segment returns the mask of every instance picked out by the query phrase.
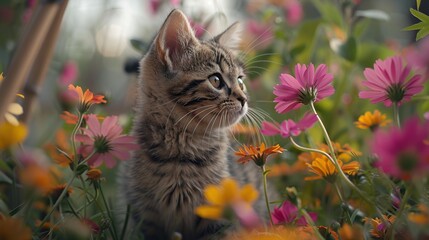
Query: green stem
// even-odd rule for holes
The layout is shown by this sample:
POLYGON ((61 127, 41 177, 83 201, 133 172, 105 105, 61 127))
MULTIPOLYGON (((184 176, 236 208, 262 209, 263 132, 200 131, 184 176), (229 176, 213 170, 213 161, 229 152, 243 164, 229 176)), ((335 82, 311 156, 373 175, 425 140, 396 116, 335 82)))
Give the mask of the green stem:
POLYGON ((77 162, 77 157, 76 152, 77 154, 76 147, 75 138, 78 130, 80 127, 83 121, 83 114, 81 114, 78 110, 78 121, 76 125, 74 127, 71 134, 70 138, 73 154, 73 156, 75 160, 74 163, 76 168, 77 162))
POLYGON ((300 209, 299 207, 301 213, 309 224, 316 235, 317 235, 318 239, 323 240, 325 239, 320 233, 313 220, 306 210, 300 207, 300 209))
POLYGON ((400 123, 399 108, 398 104, 399 103, 395 102, 393 104, 393 110, 394 120, 397 126, 400 127, 401 124, 400 123))
POLYGON ((49 213, 48 213, 42 221, 38 229, 39 230, 41 229, 44 224, 49 218, 51 215, 55 210, 61 202, 62 200, 66 195, 69 188, 72 184, 76 177, 76 174, 73 174, 73 176, 69 181, 64 188, 64 189, 59 197, 56 201, 49 213))
POLYGON ((102 188, 101 187, 99 188, 102 199, 106 209, 106 211, 111 223, 110 226, 112 228, 114 236, 113 235, 114 239, 118 239, 118 235, 116 231, 116 229, 114 225, 113 216, 112 217, 110 209, 103 192, 102 188))
POLYGON ((412 188, 411 185, 407 185, 407 187, 403 197, 402 197, 400 206, 398 212, 397 212, 395 221, 393 222, 390 230, 391 234, 390 236, 392 240, 394 239, 395 231, 395 227, 399 221, 400 217, 402 217, 402 215, 405 209, 407 203, 411 195, 412 188))
POLYGON ((335 154, 335 151, 333 147, 332 142, 330 139, 329 135, 323 123, 314 106, 314 102, 311 101, 310 104, 310 106, 313 112, 316 116, 322 130, 325 138, 325 140, 329 148, 330 152, 330 153, 336 164, 338 164, 335 154))
POLYGON ((87 188, 85 182, 82 177, 83 176, 78 176, 78 177, 81 182, 85 197, 84 198, 84 204, 83 208, 84 212, 84 218, 86 218, 87 214, 87 207, 88 203, 87 188))
POLYGON ((120 238, 120 240, 123 240, 125 237, 125 235, 127 227, 130 214, 130 205, 128 204, 127 206, 125 220, 121 233, 120 238))
POLYGON ((270 221, 271 226, 273 226, 273 222, 272 218, 271 213, 269 202, 267 191, 267 181, 266 177, 267 173, 266 172, 265 165, 264 165, 261 167, 262 169, 264 192, 266 205, 270 221))
POLYGON ((368 199, 366 195, 360 191, 360 189, 356 187, 356 185, 352 183, 345 173, 344 173, 339 164, 335 154, 335 150, 334 149, 328 133, 323 123, 314 106, 314 102, 310 102, 310 106, 313 112, 316 116, 318 120, 320 126, 323 132, 324 136, 329 148, 332 159, 337 170, 341 178, 353 189, 361 195, 364 199, 370 203, 372 203, 373 202, 369 199, 368 199))

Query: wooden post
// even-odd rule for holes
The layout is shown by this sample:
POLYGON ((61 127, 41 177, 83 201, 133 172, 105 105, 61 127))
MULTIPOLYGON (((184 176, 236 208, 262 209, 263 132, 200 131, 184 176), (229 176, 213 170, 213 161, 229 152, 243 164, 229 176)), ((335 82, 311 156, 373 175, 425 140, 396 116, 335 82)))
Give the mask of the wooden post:
POLYGON ((33 108, 35 102, 38 96, 40 87, 45 79, 48 70, 53 56, 62 21, 66 7, 68 3, 68 0, 63 0, 60 6, 52 23, 40 50, 37 56, 36 61, 33 66, 30 75, 29 79, 25 87, 23 92, 25 99, 23 107, 24 111, 20 118, 22 123, 27 123, 31 115, 33 108))
POLYGON ((44 2, 38 5, 36 13, 32 19, 32 25, 30 26, 22 37, 22 40, 17 48, 14 56, 6 74, 6 77, 0 87, 0 123, 4 121, 4 116, 9 106, 14 100, 18 92, 22 87, 28 75, 50 27, 52 24, 59 9, 59 3, 51 3, 52 1, 44 2))

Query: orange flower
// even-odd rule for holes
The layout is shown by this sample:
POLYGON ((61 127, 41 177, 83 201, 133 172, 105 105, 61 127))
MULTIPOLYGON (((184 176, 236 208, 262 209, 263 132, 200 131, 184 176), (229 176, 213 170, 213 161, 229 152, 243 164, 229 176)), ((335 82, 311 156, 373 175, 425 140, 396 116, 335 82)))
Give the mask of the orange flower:
POLYGON ((351 240, 364 239, 362 227, 358 224, 353 224, 352 226, 346 223, 338 230, 338 233, 340 236, 342 240, 351 240))
POLYGON ((257 134, 259 133, 259 129, 253 126, 246 125, 244 124, 239 123, 233 126, 232 131, 234 134, 247 134, 251 135, 253 134, 257 134))
POLYGON ((361 129, 368 129, 368 128, 372 131, 374 131, 380 127, 381 125, 381 127, 385 126, 391 122, 391 120, 388 120, 386 115, 385 114, 381 114, 380 111, 376 110, 372 113, 368 111, 363 115, 359 116, 358 121, 355 122, 356 127, 360 128, 361 129))
POLYGON ((49 169, 35 164, 32 164, 20 170, 19 175, 22 184, 28 187, 37 189, 37 190, 43 194, 48 194, 56 185, 56 180, 52 173, 49 169))
POLYGON ((100 180, 102 172, 100 169, 94 168, 90 168, 92 169, 88 170, 86 174, 88 179, 94 181, 100 180))
POLYGON ((383 216, 384 221, 379 218, 364 218, 364 222, 367 224, 371 224, 372 228, 370 231, 371 236, 372 236, 378 239, 385 239, 386 235, 391 224, 395 221, 396 217, 392 215, 393 216, 386 217, 388 216, 384 215, 383 216))
MULTIPOLYGON (((48 144, 44 146, 44 148, 54 161, 58 164, 63 167, 67 167, 71 164, 72 160, 70 159, 62 153, 59 152, 59 149, 67 153, 70 152, 70 146, 68 142, 68 137, 63 129, 59 129, 56 134, 55 139, 56 144, 48 144)), ((71 159, 74 156, 70 156, 71 159)))
POLYGON ((236 150, 235 155, 240 157, 240 159, 238 159, 238 162, 243 164, 248 162, 252 160, 259 166, 263 166, 266 162, 267 157, 272 154, 277 153, 281 153, 285 150, 278 145, 279 144, 267 148, 263 142, 259 147, 256 147, 251 145, 247 146, 245 145, 237 151, 236 150))
MULTIPOLYGON (((305 180, 313 180, 322 179, 322 178, 330 182, 336 181, 335 180, 336 176, 338 172, 335 166, 328 158, 324 157, 319 157, 321 158, 316 158, 311 164, 307 163, 306 163, 309 168, 309 171, 317 175, 315 176, 306 177, 305 180)), ((358 171, 360 167, 360 165, 358 162, 354 161, 344 164, 343 163, 339 158, 338 162, 341 168, 346 174, 351 175, 355 175, 358 171)))
POLYGON ((73 125, 77 123, 78 121, 78 116, 67 111, 64 111, 60 116, 67 124, 71 124, 73 125))
POLYGON ((419 204, 418 207, 419 212, 417 212, 409 213, 408 218, 410 221, 420 225, 428 225, 429 223, 429 209, 426 205, 422 204, 419 204))
POLYGON ((69 90, 75 93, 76 93, 79 103, 79 111, 82 113, 86 112, 92 104, 95 104, 106 103, 106 100, 105 100, 103 95, 94 95, 88 88, 83 94, 83 91, 81 87, 77 86, 76 87, 71 84, 68 87, 69 90))
POLYGON ((242 239, 249 240, 286 240, 293 239, 308 240, 317 239, 317 237, 311 229, 306 228, 302 227, 280 226, 276 226, 265 230, 266 229, 255 229, 251 231, 241 231, 236 233, 232 233, 225 238, 228 240, 244 240, 242 239))
MULTIPOLYGON (((52 187, 49 192, 49 194, 53 199, 55 202, 58 199, 65 188, 66 186, 66 184, 60 184, 62 185, 57 185, 52 187)), ((65 197, 69 197, 73 190, 71 187, 69 187, 65 196, 65 197)))
POLYGON ((32 234, 30 228, 27 227, 21 219, 15 218, 3 217, 0 213, 0 239, 5 240, 28 240, 32 239, 32 234))

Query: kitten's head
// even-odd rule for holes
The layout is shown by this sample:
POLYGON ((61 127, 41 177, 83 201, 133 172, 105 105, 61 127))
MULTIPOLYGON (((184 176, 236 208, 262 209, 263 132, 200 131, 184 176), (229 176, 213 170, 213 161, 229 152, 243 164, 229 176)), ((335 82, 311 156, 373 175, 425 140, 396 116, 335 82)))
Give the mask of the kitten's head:
POLYGON ((236 36, 238 25, 234 23, 222 33, 207 41, 201 41, 197 39, 185 15, 180 10, 173 10, 167 18, 160 30, 153 43, 150 51, 142 63, 142 69, 145 88, 149 87, 157 102, 151 104, 168 104, 172 109, 170 115, 180 120, 185 124, 192 123, 204 128, 220 128, 230 126, 240 120, 246 113, 248 108, 247 103, 248 98, 246 92, 246 88, 243 82, 244 78, 243 65, 233 53, 234 48, 238 43, 236 36))

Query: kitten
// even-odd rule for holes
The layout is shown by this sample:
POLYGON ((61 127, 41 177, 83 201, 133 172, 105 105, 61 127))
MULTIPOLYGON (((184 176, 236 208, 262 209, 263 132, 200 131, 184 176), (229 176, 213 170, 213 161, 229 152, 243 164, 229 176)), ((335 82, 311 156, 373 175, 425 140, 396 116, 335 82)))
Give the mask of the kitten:
POLYGON ((224 229, 228 223, 217 221, 202 219, 194 214, 194 209, 204 203, 203 189, 209 184, 218 184, 222 178, 231 177, 246 183, 261 178, 255 166, 238 165, 229 149, 228 129, 246 114, 248 108, 246 88, 243 82, 244 76, 243 65, 232 52, 231 47, 237 43, 234 39, 237 29, 237 24, 232 25, 219 35, 208 41, 198 41, 185 15, 180 10, 173 10, 164 22, 149 51, 141 62, 141 72, 133 132, 142 148, 135 152, 133 158, 122 165, 120 176, 121 195, 132 208, 132 220, 139 225, 146 239, 170 239, 174 232, 182 233, 183 239, 206 239, 224 229))

